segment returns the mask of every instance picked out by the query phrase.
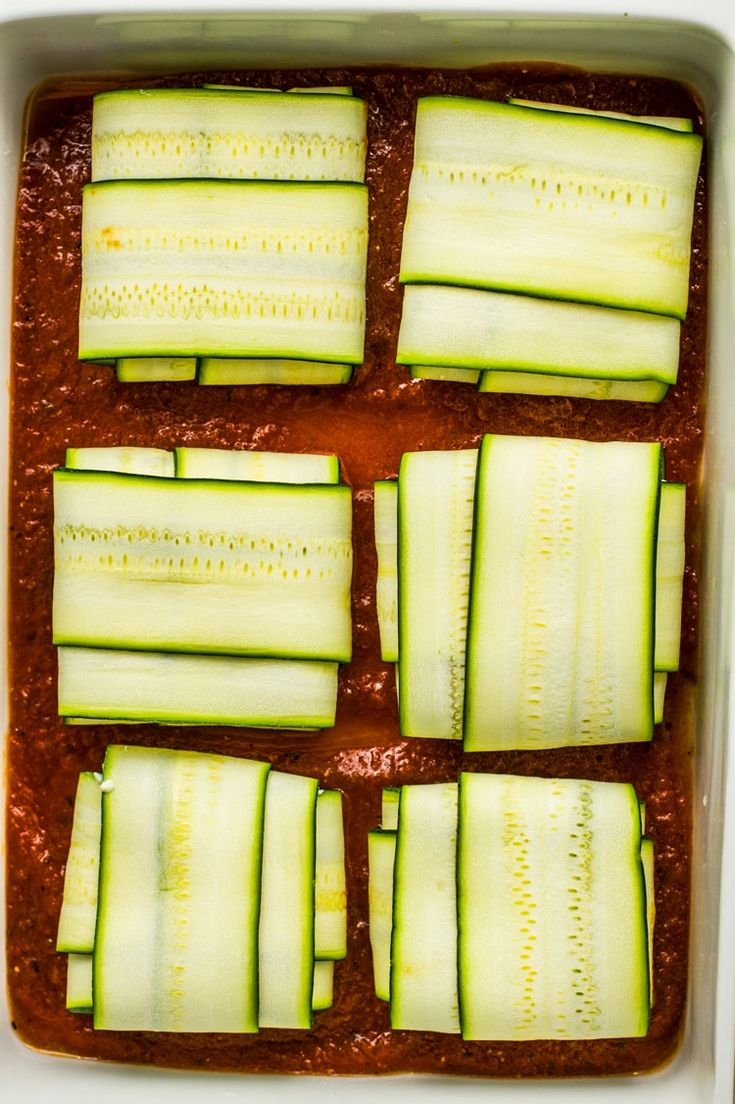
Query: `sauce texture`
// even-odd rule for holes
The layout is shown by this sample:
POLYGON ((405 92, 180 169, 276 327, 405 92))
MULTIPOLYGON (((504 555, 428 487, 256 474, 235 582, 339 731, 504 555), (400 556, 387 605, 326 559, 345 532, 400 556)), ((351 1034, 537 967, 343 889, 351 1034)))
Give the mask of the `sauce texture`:
POLYGON ((508 95, 636 113, 691 116, 702 129, 700 109, 687 90, 666 80, 595 74, 549 66, 512 64, 477 71, 391 70, 206 73, 157 80, 66 78, 39 88, 30 105, 19 192, 13 349, 10 532, 11 709, 9 755, 7 956, 13 1025, 27 1045, 54 1053, 171 1067, 252 1072, 367 1074, 410 1072, 511 1078, 623 1074, 658 1068, 675 1053, 682 1028, 687 979, 691 811, 690 755, 697 668, 697 586, 700 513, 698 478, 703 436, 706 290, 706 213, 703 169, 697 189, 689 311, 683 332, 679 382, 661 405, 480 394, 468 385, 408 380, 408 371, 393 364, 403 294, 398 282, 401 235, 411 163, 416 98, 448 92, 504 100, 508 95), (372 522, 372 481, 396 477, 401 454, 406 450, 475 447, 485 432, 570 436, 596 440, 661 440, 666 448, 667 478, 688 484, 688 523, 681 670, 668 678, 665 721, 651 744, 549 751, 467 755, 453 742, 399 739, 393 666, 381 662, 375 608, 375 559, 372 522), (197 84, 206 81, 284 88, 313 84, 351 84, 368 105, 370 225, 366 359, 348 387, 199 387, 194 384, 117 384, 112 370, 76 359, 81 193, 90 171, 91 95, 118 86, 197 84), (338 453, 354 495, 353 662, 341 670, 337 724, 331 731, 301 736, 212 727, 64 726, 56 715, 56 655, 50 639, 53 567, 51 471, 63 463, 66 446, 107 445, 182 445, 338 453), (81 770, 98 770, 110 742, 149 744, 264 758, 279 768, 311 775, 344 792, 348 861, 348 958, 336 966, 334 1007, 317 1015, 311 1032, 264 1030, 255 1036, 94 1032, 90 1019, 64 1010, 66 961, 54 948, 77 777, 81 770), (388 1006, 374 998, 368 936, 367 831, 379 823, 382 786, 455 779, 461 769, 632 781, 646 802, 647 832, 654 840, 656 860, 655 1005, 647 1038, 590 1042, 476 1043, 453 1036, 390 1031, 388 1006))

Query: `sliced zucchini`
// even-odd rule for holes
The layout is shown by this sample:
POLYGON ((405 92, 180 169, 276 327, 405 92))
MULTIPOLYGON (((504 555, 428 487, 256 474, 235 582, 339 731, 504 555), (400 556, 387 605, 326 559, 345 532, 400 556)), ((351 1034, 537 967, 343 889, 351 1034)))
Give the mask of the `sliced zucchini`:
POLYGON ((269 765, 217 755, 113 745, 107 749, 104 766, 103 823, 98 927, 94 951, 94 1027, 113 1030, 252 1032, 258 1029, 258 929, 264 801, 269 765))
POLYGON ((436 95, 418 101, 414 159, 401 258, 400 282, 441 283, 504 290, 684 317, 687 308, 690 246, 695 189, 702 145, 700 136, 606 118, 549 112, 490 101, 436 95))
POLYGON ((686 550, 685 542, 686 485, 677 483, 663 483, 661 487, 661 498, 659 514, 656 565, 655 669, 660 672, 678 670, 679 664, 681 633, 683 583, 686 550))
MULTIPOLYGON (((654 564, 661 450, 659 443, 596 443, 555 438, 488 436, 483 440, 479 463, 471 605, 469 616, 465 728, 466 751, 537 748, 650 740, 653 734, 654 564)), ((408 695, 407 681, 402 670, 401 703, 408 695)))
POLYGON ((352 96, 317 93, 300 98, 281 91, 233 89, 223 87, 114 90, 94 96, 92 131, 92 180, 163 178, 212 178, 277 180, 360 181, 364 179, 366 144, 366 103, 352 96))
POLYGON ((56 942, 57 951, 79 954, 91 953, 94 947, 97 912, 102 810, 102 797, 98 778, 92 772, 82 772, 79 777, 76 793, 70 846, 65 871, 63 897, 56 942))
POLYGON ((58 712, 65 718, 146 723, 207 724, 295 729, 319 729, 335 725, 338 676, 338 664, 329 662, 138 651, 126 651, 110 648, 58 647, 58 712))
POLYGON ((649 1024, 649 990, 646 909, 638 802, 632 787, 624 784, 463 773, 460 782, 458 868, 459 982, 463 1037, 472 1040, 601 1039, 644 1036, 649 1024))
POLYGON ((346 892, 345 855, 342 796, 337 790, 326 790, 318 794, 316 813, 316 867, 314 900, 315 920, 314 952, 316 960, 339 960, 347 956, 347 915, 346 892))
POLYGON ((649 1004, 653 1007, 654 1001, 653 941, 654 935, 656 908, 655 903, 654 852, 653 841, 647 837, 641 839, 641 861, 644 875, 648 944, 649 978, 649 1004))
POLYGON ((477 384, 482 374, 477 370, 430 365, 411 365, 410 370, 410 379, 427 379, 439 381, 477 384))
POLYGON ((668 676, 666 672, 654 672, 654 679, 653 687, 654 699, 654 724, 661 724, 664 719, 665 696, 668 676))
POLYGON ((486 371, 481 373, 478 390, 482 392, 571 397, 599 400, 610 400, 644 402, 661 402, 668 393, 668 385, 657 381, 626 381, 580 378, 566 376, 504 371, 486 371))
POLYGON ((173 477, 175 473, 174 453, 163 449, 133 446, 114 446, 110 447, 96 447, 66 448, 65 463, 67 468, 82 470, 94 470, 167 477, 173 477))
POLYGON ((398 659, 398 533, 398 484, 394 481, 379 481, 374 484, 374 525, 377 560, 376 603, 381 649, 381 657, 384 662, 396 663, 398 659))
POLYGON ((270 359, 241 359, 203 358, 200 364, 198 381, 200 385, 230 385, 234 386, 249 385, 306 385, 317 386, 345 384, 350 382, 353 372, 352 365, 326 363, 298 360, 270 359))
POLYGON ((71 1012, 89 1014, 93 1012, 93 954, 84 954, 70 953, 67 957, 67 972, 66 1009, 71 1012))
POLYGON ((333 1000, 334 962, 329 960, 314 962, 314 975, 312 997, 312 1008, 314 1012, 326 1010, 332 1006, 333 1000))
POLYGON ((355 95, 351 86, 336 86, 294 87, 286 90, 291 93, 312 94, 323 94, 349 96, 355 95))
POLYGON ((177 477, 187 479, 207 479, 299 484, 339 484, 340 472, 339 458, 334 455, 325 455, 275 452, 245 449, 232 450, 209 448, 181 447, 175 449, 175 470, 177 477))
POLYGON ((442 365, 465 369, 534 373, 545 375, 625 381, 658 381, 667 385, 676 383, 679 355, 680 323, 676 319, 644 313, 465 288, 418 285, 405 288, 397 357, 397 363, 442 365))
POLYGON ((462 738, 465 669, 477 450, 458 450, 450 452, 405 453, 401 462, 398 491, 398 601, 400 694, 399 709, 402 736, 453 739, 462 738))
POLYGON ((81 359, 143 357, 280 357, 353 364, 363 360, 367 231, 367 188, 359 184, 274 183, 224 180, 124 180, 85 186, 82 225, 82 284, 78 351, 81 359))
POLYGON ((351 493, 347 486, 302 486, 229 481, 161 479, 139 476, 59 469, 54 474, 55 530, 54 643, 138 650, 204 652, 346 661, 350 657, 351 493))
POLYGON ((395 831, 398 826, 398 815, 400 796, 400 787, 385 787, 382 792, 381 811, 381 828, 385 831, 395 831))
POLYGON ((565 113, 592 115, 655 126, 682 132, 691 133, 693 129, 692 119, 679 117, 648 115, 633 115, 614 111, 598 110, 576 106, 555 104, 545 102, 509 97, 508 103, 535 109, 565 113))
POLYGON ((392 1028, 453 1033, 460 1031, 457 988, 457 920, 456 867, 458 786, 454 782, 427 785, 404 785, 401 790, 395 859, 391 949, 390 1006, 392 1028))
POLYGON ((119 382, 183 382, 195 380, 197 375, 197 359, 190 357, 132 357, 116 359, 116 377, 119 382))
POLYGON ((312 999, 314 983, 314 905, 316 803, 318 786, 314 779, 271 771, 266 794, 263 839, 263 866, 259 932, 259 999, 258 1022, 261 1027, 294 1028, 310 1028, 312 1021, 312 999))
POLYGON ((368 834, 369 933, 371 946, 375 992, 378 999, 390 1001, 391 943, 393 908, 393 880, 396 845, 396 831, 375 830, 368 834))

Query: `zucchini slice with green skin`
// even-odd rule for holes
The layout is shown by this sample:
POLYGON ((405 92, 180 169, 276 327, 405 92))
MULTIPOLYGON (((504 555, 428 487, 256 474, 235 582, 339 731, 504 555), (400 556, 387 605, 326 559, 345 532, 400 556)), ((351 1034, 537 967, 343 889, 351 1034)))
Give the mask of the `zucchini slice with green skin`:
POLYGON ((194 381, 197 376, 197 359, 189 357, 129 357, 116 360, 116 379, 121 383, 147 382, 181 382, 194 381))
POLYGON ((79 355, 81 359, 143 357, 273 357, 355 364, 363 361, 367 235, 367 190, 365 184, 291 183, 226 180, 124 180, 87 185, 84 190, 82 224, 82 285, 79 316, 79 355))
POLYGON ((374 526, 377 561, 376 604, 381 650, 381 657, 384 662, 396 663, 398 658, 398 484, 394 481, 379 481, 374 484, 374 526))
POLYGON ((411 379, 426 379, 439 381, 475 384, 479 382, 481 374, 479 370, 465 369, 431 365, 411 365, 409 371, 411 379))
POLYGON ((679 357, 680 321, 657 315, 468 288, 414 285, 405 288, 396 362, 400 363, 442 365, 450 367, 622 381, 657 381, 668 385, 676 383, 679 357))
POLYGON ((205 724, 311 730, 331 727, 335 724, 338 677, 338 664, 313 660, 278 659, 71 647, 58 647, 58 715, 95 724, 95 720, 165 724, 205 724))
POLYGON ((382 792, 381 809, 381 829, 387 831, 393 831, 397 830, 398 824, 398 816, 400 797, 400 787, 385 787, 382 792))
POLYGON ((163 449, 133 446, 113 446, 109 447, 94 447, 66 448, 65 463, 67 468, 81 470, 92 470, 167 477, 173 477, 175 473, 175 460, 174 453, 163 449))
POLYGON ((54 643, 133 650, 198 652, 348 661, 351 649, 351 490, 345 486, 273 484, 229 481, 160 479, 142 476, 59 469, 54 472, 55 534, 54 643))
POLYGON ((70 953, 67 958, 66 1010, 76 1013, 91 1014, 93 1010, 93 957, 91 953, 85 954, 70 953))
POLYGON ((258 1020, 260 1027, 293 1028, 310 1028, 312 1023, 312 999, 314 980, 314 927, 315 827, 318 784, 314 779, 271 771, 266 794, 263 840, 263 866, 259 932, 259 997, 258 1020))
POLYGON ((375 994, 380 1000, 390 1001, 391 952, 391 942, 393 911, 393 884, 396 844, 396 831, 375 830, 368 833, 368 882, 369 904, 369 933, 371 946, 375 994))
POLYGON ((686 485, 677 483, 663 483, 661 487, 661 498, 659 514, 656 565, 655 668, 658 672, 678 670, 680 653, 683 585, 686 547, 685 542, 686 485))
POLYGON ((308 97, 294 96, 287 92, 211 86, 199 88, 113 90, 95 95, 93 103, 92 138, 92 180, 164 178, 213 178, 277 180, 364 181, 366 146, 366 104, 359 98, 315 91, 308 97))
POLYGON ((404 785, 401 789, 395 859, 391 949, 390 1006, 392 1028, 451 1033, 460 1031, 457 988, 457 922, 456 863, 458 802, 458 787, 455 782, 425 785, 404 785))
POLYGON ((82 772, 79 777, 75 799, 71 840, 65 871, 63 898, 57 934, 56 951, 80 954, 91 953, 94 947, 97 915, 101 828, 102 824, 102 798, 99 778, 90 772, 82 772))
POLYGON ((304 385, 317 386, 348 384, 353 376, 353 365, 324 363, 300 360, 271 359, 201 358, 198 380, 200 385, 211 386, 230 385, 234 386, 277 385, 304 385))
MULTIPOLYGON (((654 580, 661 454, 661 445, 624 442, 596 443, 564 439, 488 435, 483 440, 479 461, 471 604, 469 618, 465 713, 465 751, 544 748, 651 740, 653 732, 654 580)), ((402 676, 401 701, 408 693, 407 680, 402 676)))
MULTIPOLYGON (((351 86, 310 86, 308 87, 295 87, 285 90, 289 93, 342 95, 349 96, 353 95, 353 90, 351 86)), ((243 86, 205 83, 201 86, 206 89, 226 89, 232 91, 268 92, 274 90, 243 86)))
POLYGON ((269 768, 266 763, 198 753, 113 745, 107 749, 104 767, 103 817, 99 911, 94 956, 94 1027, 113 1030, 196 1032, 256 1032, 258 1027, 258 914, 260 897, 264 799, 269 768))
POLYGON ((247 449, 230 450, 210 448, 178 447, 175 451, 175 473, 178 478, 230 480, 298 484, 338 484, 340 477, 339 458, 335 455, 327 455, 273 452, 247 449))
POLYGON ((577 106, 554 104, 546 102, 510 97, 507 102, 519 106, 554 112, 589 115, 660 127, 667 129, 688 133, 693 132, 693 123, 691 119, 681 117, 646 115, 633 115, 619 112, 591 109, 577 106))
POLYGON ((437 95, 418 100, 413 168, 403 240, 400 279, 403 283, 439 283, 505 290, 684 317, 687 305, 691 234, 695 191, 702 146, 702 137, 613 119, 542 111, 510 104, 437 95))
POLYGON ((460 781, 458 862, 459 972, 462 1036, 471 1040, 600 1039, 644 1036, 650 1023, 647 919, 638 802, 633 788, 625 784, 462 773, 460 781))
POLYGON ((668 676, 666 672, 655 672, 654 677, 653 689, 654 695, 654 724, 661 724, 664 719, 665 696, 668 676))
POLYGON ((505 393, 582 398, 597 400, 648 402, 661 402, 667 395, 669 388, 667 384, 656 381, 624 381, 582 378, 557 375, 503 371, 485 371, 480 374, 479 392, 505 393))
POLYGON ((652 1008, 654 1001, 653 943, 656 910, 655 903, 655 874, 653 841, 647 837, 641 839, 641 861, 643 869, 646 899, 646 909, 648 944, 649 978, 649 1000, 652 1008))
POLYGON ((326 790, 318 794, 316 812, 316 868, 314 897, 315 923, 314 947, 316 960, 337 960, 345 958, 347 953, 347 910, 343 813, 342 794, 334 790, 326 790))
POLYGON ((450 739, 462 739, 466 652, 477 450, 457 450, 445 452, 406 453, 402 458, 398 486, 398 603, 400 691, 399 711, 402 736, 450 739))
POLYGON ((314 975, 312 997, 312 1008, 313 1012, 323 1011, 331 1007, 333 1002, 334 962, 329 960, 314 962, 314 975))

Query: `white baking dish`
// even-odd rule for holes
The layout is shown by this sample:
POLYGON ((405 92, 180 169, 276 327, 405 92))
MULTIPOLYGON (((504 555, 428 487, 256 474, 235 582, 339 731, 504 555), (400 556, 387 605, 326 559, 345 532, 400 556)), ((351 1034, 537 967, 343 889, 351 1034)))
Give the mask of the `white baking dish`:
MULTIPOLYGON (((103 1099, 118 1104, 136 1094, 154 1102, 251 1097, 309 1102, 342 1097, 371 1102, 378 1092, 412 1103, 428 1094, 438 1102, 492 1092, 496 1104, 566 1098, 623 1101, 631 1093, 648 1104, 732 1104, 735 1023, 735 755, 728 752, 729 718, 735 715, 735 693, 730 678, 735 607, 732 562, 735 545, 735 250, 735 8, 721 0, 699 0, 696 24, 689 22, 689 0, 631 0, 624 8, 606 0, 577 4, 535 0, 528 12, 467 0, 449 15, 450 4, 321 3, 315 11, 306 3, 217 4, 216 13, 189 3, 129 2, 106 8, 102 0, 4 0, 0 20, 0 260, 0 365, 7 381, 14 203, 24 100, 35 84, 49 74, 227 67, 266 68, 383 63, 468 67, 500 60, 553 60, 601 69, 671 76, 692 85, 704 104, 708 123, 711 227, 710 357, 707 436, 704 473, 706 488, 706 567, 703 585, 702 656, 695 748, 695 835, 690 997, 685 1038, 677 1059, 663 1071, 642 1077, 570 1082, 484 1082, 414 1078, 339 1080, 190 1075, 56 1059, 27 1051, 13 1036, 6 1011, 0 1010, 0 1081, 5 1099, 60 1103, 103 1099)), ((7 425, 7 385, 0 393, 0 416, 7 425)), ((3 511, 7 495, 7 461, 2 453, 3 511)))

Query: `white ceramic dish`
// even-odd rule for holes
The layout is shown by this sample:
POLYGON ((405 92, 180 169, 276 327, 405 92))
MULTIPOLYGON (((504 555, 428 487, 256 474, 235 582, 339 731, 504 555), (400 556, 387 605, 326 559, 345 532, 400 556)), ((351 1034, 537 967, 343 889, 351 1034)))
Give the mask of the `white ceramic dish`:
MULTIPOLYGON (((624 11, 609 0, 563 3, 535 0, 526 11, 467 0, 453 12, 450 4, 321 3, 315 10, 308 2, 217 3, 215 11, 180 2, 124 0, 112 9, 101 0, 4 0, 0 14, 0 288, 0 364, 7 385, 0 390, 0 418, 6 426, 14 204, 23 107, 30 90, 45 76, 63 73, 228 67, 265 68, 381 63, 468 67, 500 60, 552 60, 608 70, 656 74, 680 79, 694 88, 706 107, 709 147, 711 232, 710 350, 707 440, 703 475, 706 491, 706 534, 702 629, 702 676, 696 721, 694 873, 690 989, 685 1039, 678 1057, 664 1071, 643 1077, 571 1082, 485 1082, 415 1078, 340 1080, 178 1074, 56 1059, 27 1051, 12 1034, 5 1009, 0 1009, 0 1082, 5 1100, 61 1103, 99 1100, 119 1104, 137 1094, 156 1102, 256 1097, 260 1100, 292 1099, 300 1104, 343 1097, 371 1104, 377 1093, 412 1104, 429 1094, 438 1103, 492 1092, 495 1104, 526 1104, 567 1098, 622 1101, 631 1093, 645 1104, 732 1104, 735 1027, 735 754, 727 742, 735 713, 735 683, 731 682, 735 604, 732 563, 735 548, 735 291, 735 7, 725 0, 699 0, 693 24, 689 0, 631 0, 624 11)), ((7 498, 7 458, 2 454, 2 510, 7 498)))

